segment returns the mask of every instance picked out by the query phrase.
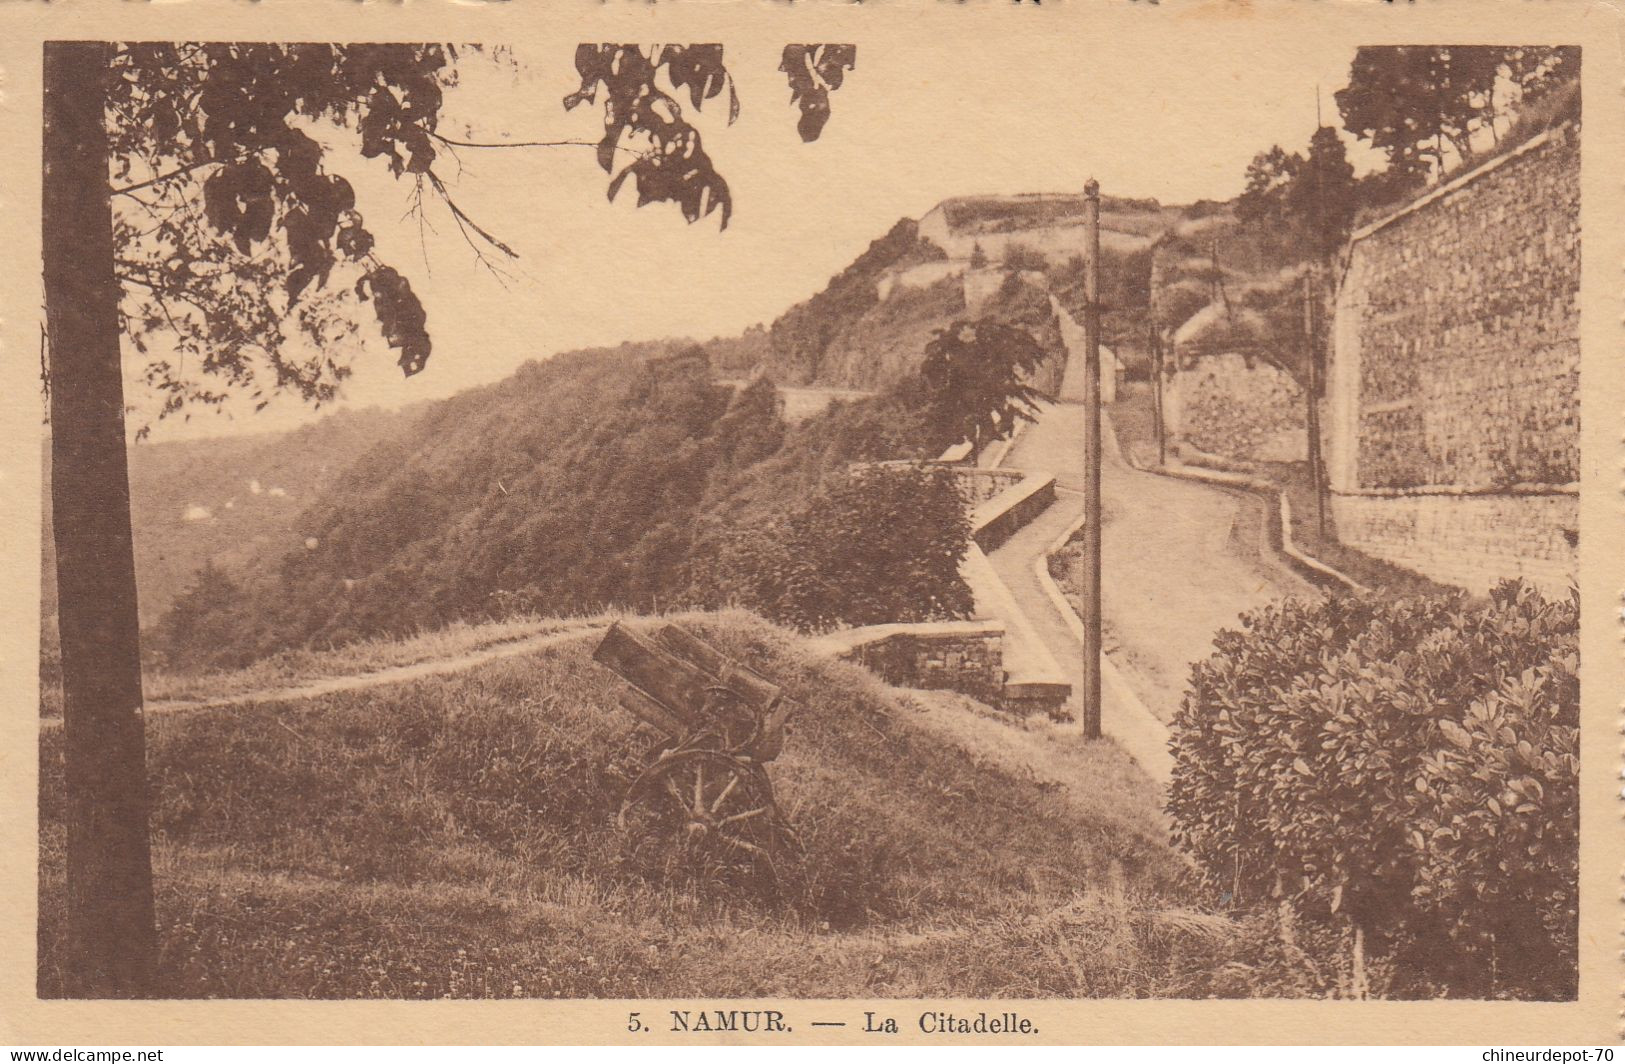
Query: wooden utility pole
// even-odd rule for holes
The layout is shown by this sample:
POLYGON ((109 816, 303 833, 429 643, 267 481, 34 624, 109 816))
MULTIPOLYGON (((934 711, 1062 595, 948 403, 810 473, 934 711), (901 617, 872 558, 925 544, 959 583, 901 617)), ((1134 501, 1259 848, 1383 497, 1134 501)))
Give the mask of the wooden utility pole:
POLYGON ((1101 475, 1100 314, 1098 280, 1100 251, 1098 182, 1091 178, 1085 186, 1085 346, 1084 401, 1086 423, 1085 442, 1085 518, 1083 528, 1084 563, 1083 610, 1083 690, 1079 693, 1084 737, 1093 739, 1101 737, 1101 666, 1102 636, 1101 591, 1101 475))
POLYGON ((1305 341, 1305 350, 1308 361, 1306 410, 1307 457, 1316 510, 1317 533, 1322 539, 1327 535, 1319 405, 1322 388, 1320 366, 1321 354, 1316 334, 1317 269, 1312 263, 1305 272, 1303 309, 1305 341))
POLYGON ((1166 450, 1166 438, 1163 387, 1163 351, 1160 333, 1154 318, 1148 325, 1148 346, 1150 354, 1150 370, 1152 389, 1153 411, 1153 425, 1157 442, 1159 467, 1167 465, 1166 450))

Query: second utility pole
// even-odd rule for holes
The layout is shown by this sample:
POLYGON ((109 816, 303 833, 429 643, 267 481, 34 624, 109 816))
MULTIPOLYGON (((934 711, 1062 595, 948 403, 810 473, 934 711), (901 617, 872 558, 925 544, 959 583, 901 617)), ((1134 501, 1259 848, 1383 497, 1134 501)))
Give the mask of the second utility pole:
POLYGON ((1098 281, 1100 250, 1099 221, 1099 183, 1091 178, 1085 185, 1085 356, 1084 379, 1085 437, 1085 515, 1083 531, 1083 689, 1079 692, 1084 737, 1093 739, 1101 737, 1101 663, 1102 635, 1101 590, 1101 396, 1100 315, 1098 281))

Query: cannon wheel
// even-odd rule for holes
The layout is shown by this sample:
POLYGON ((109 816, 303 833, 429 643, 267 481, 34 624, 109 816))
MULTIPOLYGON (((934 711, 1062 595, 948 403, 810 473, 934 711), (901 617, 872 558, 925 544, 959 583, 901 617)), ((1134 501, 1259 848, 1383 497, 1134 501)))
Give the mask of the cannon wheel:
POLYGON ((722 878, 774 876, 774 856, 786 833, 765 771, 761 765, 715 749, 665 750, 631 786, 617 818, 635 855, 646 868, 669 875, 687 871, 722 878))

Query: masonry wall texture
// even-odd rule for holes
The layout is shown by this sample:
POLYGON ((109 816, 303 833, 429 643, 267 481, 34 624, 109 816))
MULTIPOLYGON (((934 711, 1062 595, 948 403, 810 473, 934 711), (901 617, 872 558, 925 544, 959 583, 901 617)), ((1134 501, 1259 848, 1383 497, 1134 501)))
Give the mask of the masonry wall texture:
POLYGON ((1247 461, 1302 462, 1306 449, 1306 414, 1302 389, 1290 375, 1257 359, 1250 364, 1241 354, 1229 353, 1198 358, 1193 366, 1174 375, 1164 395, 1170 430, 1179 438, 1208 453, 1247 461))
POLYGON ((1003 690, 1002 637, 998 631, 964 632, 947 631, 933 632, 921 625, 921 630, 894 634, 856 646, 842 655, 844 659, 860 664, 895 686, 923 689, 944 689, 958 691, 991 705, 998 705, 1003 690))
POLYGON ((961 276, 968 266, 964 260, 937 260, 899 268, 892 268, 881 274, 876 283, 876 295, 878 300, 885 301, 895 289, 925 289, 946 279, 961 276))
POLYGON ((1443 583, 1484 592, 1502 579, 1523 577, 1550 595, 1565 595, 1576 574, 1574 536, 1578 519, 1578 496, 1567 492, 1540 495, 1446 494, 1403 496, 1344 495, 1332 497, 1332 512, 1340 538, 1443 583))
MULTIPOLYGON (((1051 223, 1042 227, 995 231, 956 227, 949 224, 939 208, 921 218, 918 233, 955 259, 970 260, 978 246, 990 263, 1002 262, 1012 246, 1041 254, 1052 264, 1059 265, 1087 252, 1086 232, 1080 220, 1075 224, 1051 223)), ((1102 224, 1101 241, 1104 250, 1125 253, 1143 250, 1151 245, 1151 237, 1113 230, 1102 224)))
POLYGON ((1551 590, 1565 589, 1576 568, 1579 387, 1579 131, 1566 124, 1454 181, 1439 193, 1355 234, 1337 300, 1331 373, 1329 464, 1340 538, 1349 543, 1445 582, 1481 589, 1501 578, 1523 574, 1551 590))

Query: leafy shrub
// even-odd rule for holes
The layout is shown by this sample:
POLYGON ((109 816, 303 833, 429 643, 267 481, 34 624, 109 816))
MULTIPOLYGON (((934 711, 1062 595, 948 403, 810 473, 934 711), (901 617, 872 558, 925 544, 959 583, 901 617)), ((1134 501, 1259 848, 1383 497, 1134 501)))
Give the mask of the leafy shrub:
POLYGON ((919 465, 866 465, 835 478, 790 512, 735 537, 722 564, 726 581, 748 605, 779 621, 804 630, 819 630, 843 623, 859 625, 969 616, 972 597, 958 571, 970 537, 969 523, 954 480, 947 471, 919 465))
POLYGON ((1041 250, 1013 241, 1006 245, 1003 254, 1003 264, 1006 269, 1013 271, 1033 270, 1042 271, 1048 267, 1048 259, 1041 250))
POLYGON ((1550 602, 1529 586, 1509 582, 1478 603, 1463 594, 1393 601, 1343 597, 1268 607, 1243 617, 1243 630, 1219 633, 1214 656, 1193 668, 1191 687, 1172 725, 1176 765, 1168 802, 1176 839, 1237 905, 1287 898, 1307 922, 1360 928, 1373 952, 1389 954, 1399 969, 1393 991, 1550 999, 1572 997, 1576 989, 1578 778, 1578 606, 1573 600, 1550 602))

